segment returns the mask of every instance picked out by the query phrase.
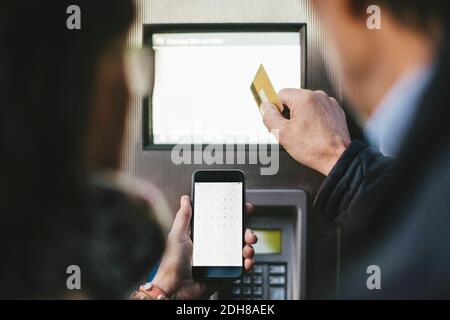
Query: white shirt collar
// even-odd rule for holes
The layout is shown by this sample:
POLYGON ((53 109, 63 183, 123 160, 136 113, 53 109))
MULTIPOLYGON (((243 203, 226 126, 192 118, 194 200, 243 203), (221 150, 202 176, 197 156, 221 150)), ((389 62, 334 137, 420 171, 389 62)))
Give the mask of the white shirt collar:
POLYGON ((422 66, 407 72, 401 77, 376 108, 374 113, 367 122, 365 126, 365 133, 371 144, 379 149, 385 156, 395 156, 399 150, 407 132, 412 124, 420 104, 420 100, 423 96, 432 76, 432 68, 429 66, 422 66))

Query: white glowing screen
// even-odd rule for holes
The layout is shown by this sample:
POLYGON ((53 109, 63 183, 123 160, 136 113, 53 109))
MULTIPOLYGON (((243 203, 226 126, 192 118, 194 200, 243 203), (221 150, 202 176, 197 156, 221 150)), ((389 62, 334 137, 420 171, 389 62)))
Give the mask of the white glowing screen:
POLYGON ((241 182, 197 182, 194 187, 195 191, 194 209, 193 266, 201 267, 208 267, 215 266, 228 267, 232 266, 237 267, 242 266, 243 232, 243 183, 241 182))
POLYGON ((155 54, 155 79, 151 109, 153 144, 178 144, 182 143, 209 144, 213 143, 242 144, 275 143, 275 139, 263 125, 261 116, 250 89, 251 84, 260 64, 263 64, 277 91, 283 88, 299 88, 301 84, 301 57, 300 34, 296 32, 231 32, 226 33, 161 33, 153 35, 153 47, 155 54))

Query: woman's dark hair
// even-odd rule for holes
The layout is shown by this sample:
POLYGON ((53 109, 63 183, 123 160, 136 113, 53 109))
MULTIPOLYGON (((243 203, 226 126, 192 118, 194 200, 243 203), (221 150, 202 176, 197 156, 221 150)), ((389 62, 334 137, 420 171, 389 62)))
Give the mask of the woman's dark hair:
MULTIPOLYGON (((97 67, 103 55, 112 44, 125 36, 133 21, 135 15, 133 0, 90 0, 26 1, 6 0, 0 2, 0 217, 0 250, 2 257, 0 264, 0 297, 59 297, 68 293, 66 286, 66 267, 73 264, 81 266, 82 288, 90 297, 121 297, 139 281, 161 252, 162 238, 157 223, 147 216, 147 206, 111 188, 95 186, 90 179, 92 164, 86 163, 87 144, 90 140, 89 127, 93 112, 93 100, 97 67), (81 30, 70 30, 67 26, 67 7, 77 5, 81 11, 81 30)), ((123 134, 122 124, 116 128, 119 136, 123 134)), ((115 113, 124 116, 125 105, 123 110, 115 113)), ((119 148, 113 157, 119 157, 119 148)), ((120 140, 112 142, 120 145, 120 140)))

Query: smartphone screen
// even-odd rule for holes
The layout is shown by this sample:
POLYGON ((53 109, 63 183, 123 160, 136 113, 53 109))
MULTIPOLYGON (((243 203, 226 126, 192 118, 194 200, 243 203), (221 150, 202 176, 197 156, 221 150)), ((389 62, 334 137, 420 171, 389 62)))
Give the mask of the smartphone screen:
MULTIPOLYGON (((194 178, 193 187, 194 200, 193 207, 193 268, 199 268, 203 269, 204 277, 225 277, 232 276, 230 272, 234 267, 235 271, 234 275, 239 277, 243 263, 242 257, 243 241, 243 203, 244 181, 215 181, 220 179, 221 175, 216 173, 215 178, 205 179, 210 181, 196 181, 194 178), (239 275, 236 272, 239 271, 239 275)), ((202 174, 208 176, 207 170, 202 174)), ((226 174, 221 179, 226 180, 226 174)))

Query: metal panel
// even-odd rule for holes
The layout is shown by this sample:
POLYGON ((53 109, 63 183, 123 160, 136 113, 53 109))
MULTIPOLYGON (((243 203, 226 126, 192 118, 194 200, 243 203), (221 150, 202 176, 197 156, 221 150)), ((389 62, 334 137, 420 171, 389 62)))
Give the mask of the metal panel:
MULTIPOLYGON (((138 17, 137 22, 130 32, 129 42, 130 46, 140 46, 142 42, 142 24, 178 23, 307 23, 307 85, 309 89, 321 89, 340 99, 342 90, 333 84, 339 84, 338 74, 327 71, 326 66, 334 64, 334 56, 332 50, 328 45, 322 28, 308 0, 138 0, 138 17)), ((125 170, 133 176, 149 181, 160 189, 175 213, 181 194, 190 194, 190 180, 192 172, 205 167, 194 165, 175 165, 171 163, 170 151, 144 151, 142 138, 142 99, 136 96, 131 103, 123 162, 125 170)), ((240 169, 246 173, 248 188, 293 188, 306 190, 309 199, 313 199, 323 179, 321 175, 300 165, 284 152, 280 152, 280 172, 274 176, 260 176, 260 166, 255 165, 213 166, 208 169, 231 168, 240 169)), ((320 270, 321 264, 331 265, 336 255, 328 242, 334 242, 334 232, 324 228, 324 222, 309 210, 308 225, 308 243, 313 243, 308 248, 308 252, 322 251, 322 257, 308 256, 308 270, 320 270)), ((313 283, 320 275, 308 274, 307 278, 313 283)), ((316 296, 311 292, 310 297, 316 296)))
MULTIPOLYGON (((293 251, 290 257, 285 256, 290 253, 284 253, 283 259, 291 264, 287 267, 290 270, 288 288, 292 293, 291 300, 297 300, 306 298, 305 291, 305 282, 306 266, 305 262, 306 254, 306 221, 307 223, 306 207, 307 195, 301 190, 273 190, 262 189, 258 190, 247 190, 247 199, 258 206, 273 206, 288 207, 293 206, 295 209, 294 217, 280 217, 280 225, 283 221, 288 221, 293 218, 295 222, 293 226, 294 233, 290 235, 293 240, 291 247, 293 251)), ((260 219, 264 221, 264 216, 256 216, 252 217, 257 221, 260 219)), ((274 219, 278 215, 274 214, 269 218, 274 219)))

